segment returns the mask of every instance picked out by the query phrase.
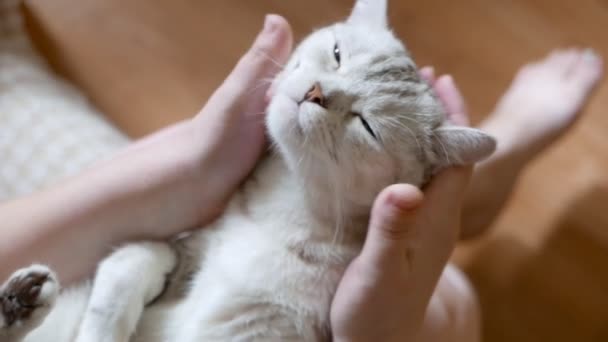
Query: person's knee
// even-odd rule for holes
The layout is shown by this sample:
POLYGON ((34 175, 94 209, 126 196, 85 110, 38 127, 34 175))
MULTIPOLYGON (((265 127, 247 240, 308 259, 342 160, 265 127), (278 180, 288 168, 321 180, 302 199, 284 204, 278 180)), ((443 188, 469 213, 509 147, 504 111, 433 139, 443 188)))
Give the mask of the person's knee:
POLYGON ((445 269, 437 289, 437 293, 448 315, 449 323, 452 328, 454 336, 454 341, 479 341, 481 338, 481 311, 477 295, 474 288, 465 274, 453 265, 449 264, 445 269))
POLYGON ((465 274, 452 265, 448 265, 445 269, 440 279, 435 292, 432 297, 430 302, 422 331, 419 340, 421 342, 477 342, 481 340, 481 330, 480 307, 475 291, 465 274))

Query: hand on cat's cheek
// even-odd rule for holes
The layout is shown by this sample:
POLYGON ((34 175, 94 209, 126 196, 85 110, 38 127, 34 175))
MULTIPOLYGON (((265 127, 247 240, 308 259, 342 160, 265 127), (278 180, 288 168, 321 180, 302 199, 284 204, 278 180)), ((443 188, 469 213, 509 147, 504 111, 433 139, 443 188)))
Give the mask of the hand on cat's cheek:
POLYGON ((368 234, 362 252, 348 267, 335 295, 331 311, 332 332, 336 341, 407 341, 415 339, 422 327, 429 301, 456 242, 459 232, 461 207, 471 172, 471 168, 452 168, 444 171, 436 177, 423 194, 415 187, 404 184, 393 185, 385 189, 377 198, 374 204, 368 234))
MULTIPOLYGON (((472 169, 472 167, 448 169, 438 174, 425 190, 424 196, 418 188, 405 184, 394 185, 385 189, 375 201, 367 237, 362 252, 348 267, 335 295, 331 311, 331 323, 335 341, 405 341, 415 339, 425 322, 433 322, 433 317, 427 316, 428 303, 456 242, 460 229, 460 212, 472 169)), ((444 106, 449 120, 456 125, 468 125, 467 111, 464 100, 451 76, 435 77, 433 67, 420 69, 420 74, 434 89, 444 106)))
POLYGON ((199 169, 193 173, 210 175, 215 179, 203 183, 217 184, 216 188, 202 190, 206 193, 212 193, 218 198, 227 199, 241 182, 250 172, 258 160, 265 147, 264 115, 267 104, 265 97, 268 87, 267 80, 274 77, 279 70, 278 66, 286 63, 292 49, 292 31, 287 21, 278 15, 267 15, 263 30, 259 33, 249 50, 244 54, 228 77, 214 93, 199 113, 192 121, 194 143, 191 152, 197 154, 195 163, 199 169), (201 172, 201 167, 206 169, 201 172))

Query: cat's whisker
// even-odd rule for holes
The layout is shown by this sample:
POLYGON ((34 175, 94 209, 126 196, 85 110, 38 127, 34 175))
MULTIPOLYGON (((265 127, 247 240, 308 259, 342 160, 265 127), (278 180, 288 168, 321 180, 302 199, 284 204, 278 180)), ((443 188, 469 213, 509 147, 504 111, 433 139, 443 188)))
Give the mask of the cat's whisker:
POLYGON ((423 153, 423 148, 418 138, 415 133, 411 128, 395 119, 396 118, 384 118, 385 122, 389 124, 389 125, 393 125, 393 127, 402 128, 408 131, 414 139, 416 142, 420 153, 423 153))
POLYGON ((257 84, 248 91, 248 94, 254 93, 255 92, 260 89, 260 88, 265 87, 269 88, 272 83, 274 79, 274 78, 270 79, 260 79, 257 84))
POLYGON ((246 116, 253 117, 258 117, 260 116, 265 118, 267 113, 266 111, 261 111, 263 112, 251 112, 246 114, 246 116))
MULTIPOLYGON (((338 246, 343 237, 343 206, 342 199, 340 196, 342 189, 333 188, 334 198, 334 203, 333 208, 334 214, 333 214, 335 222, 334 231, 332 240, 331 245, 338 246)), ((334 171, 335 172, 330 172, 333 178, 332 185, 338 187, 340 183, 339 181, 335 179, 339 173, 334 171)))
POLYGON ((260 50, 257 50, 256 53, 270 61, 277 67, 281 70, 285 69, 285 65, 280 63, 275 59, 271 57, 271 56, 260 50))
POLYGON ((269 77, 267 78, 263 78, 258 80, 258 84, 267 85, 273 84, 275 77, 269 77))
POLYGON ((410 117, 408 117, 412 115, 415 116, 425 117, 425 115, 424 114, 414 113, 409 113, 406 115, 398 115, 397 117, 401 119, 402 119, 415 123, 415 124, 419 124, 419 122, 414 119, 410 117))
POLYGON ((262 78, 258 81, 272 83, 274 80, 276 76, 276 74, 271 77, 268 77, 262 78))
POLYGON ((410 118, 410 116, 424 117, 428 117, 428 114, 417 113, 413 112, 409 112, 406 114, 398 114, 396 115, 400 118, 404 118, 412 120, 414 119, 410 118))

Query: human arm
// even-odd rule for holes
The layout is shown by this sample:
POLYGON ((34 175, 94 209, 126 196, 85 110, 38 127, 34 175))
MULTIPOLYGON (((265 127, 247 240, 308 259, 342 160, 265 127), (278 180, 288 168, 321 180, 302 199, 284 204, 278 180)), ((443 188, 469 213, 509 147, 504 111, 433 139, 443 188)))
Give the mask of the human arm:
POLYGON ((264 30, 228 77, 195 118, 174 125, 135 143, 111 159, 100 163, 79 175, 38 193, 0 204, 2 227, 0 231, 0 278, 4 278, 17 268, 33 262, 47 263, 57 270, 63 282, 68 283, 89 274, 114 244, 138 238, 163 238, 210 221, 221 212, 228 198, 255 164, 265 145, 263 121, 258 114, 264 112, 266 87, 260 85, 261 80, 272 77, 277 72, 275 61, 285 61, 291 49, 291 31, 285 20, 277 16, 268 16, 264 30))

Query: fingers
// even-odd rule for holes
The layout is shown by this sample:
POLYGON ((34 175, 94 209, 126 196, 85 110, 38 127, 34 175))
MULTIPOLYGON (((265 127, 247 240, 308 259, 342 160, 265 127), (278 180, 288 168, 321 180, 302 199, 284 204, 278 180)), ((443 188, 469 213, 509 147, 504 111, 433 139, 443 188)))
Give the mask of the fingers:
POLYGON ((425 66, 419 70, 419 76, 432 86, 443 104, 446 110, 449 121, 457 125, 465 126, 469 126, 469 122, 468 111, 463 97, 456 85, 451 75, 444 75, 437 78, 435 74, 435 69, 430 66, 425 66))
POLYGON ((452 167, 443 171, 434 177, 432 181, 425 190, 425 195, 427 199, 425 202, 429 204, 425 206, 425 210, 430 210, 440 212, 453 210, 459 207, 468 186, 472 171, 472 167, 452 167))
POLYGON ((472 173, 472 167, 454 167, 445 170, 435 176, 433 180, 425 190, 425 201, 419 213, 420 220, 425 227, 419 236, 419 258, 440 267, 452 250, 460 232, 460 213, 472 173))
POLYGON ((469 126, 468 111, 463 97, 455 84, 453 77, 449 75, 446 75, 439 78, 434 85, 436 92, 446 108, 448 115, 448 119, 456 125, 469 126))
MULTIPOLYGON (((374 202, 367 237, 361 253, 348 268, 338 288, 332 307, 332 327, 335 333, 341 327, 343 336, 361 336, 380 327, 381 334, 370 334, 381 336, 388 331, 394 331, 401 335, 411 337, 419 328, 430 299, 454 246, 458 232, 460 207, 471 172, 470 168, 452 168, 440 173, 430 185, 425 195, 415 186, 404 184, 392 185, 383 190, 374 202), (408 317, 406 324, 402 318, 404 314, 408 317)), ((368 340, 381 340, 376 337, 368 340)))
POLYGON ((226 81, 235 87, 254 84, 257 80, 266 77, 273 76, 287 60, 292 48, 292 35, 290 26, 285 19, 277 15, 267 15, 262 32, 258 36, 249 50, 240 60, 235 68, 226 81))
POLYGON ((373 206, 368 233, 361 255, 366 264, 381 270, 402 270, 405 275, 410 272, 412 277, 423 277, 429 281, 439 274, 452 250, 459 233, 460 211, 471 173, 471 167, 449 168, 437 175, 424 194, 417 188, 411 185, 403 184, 392 185, 380 193, 373 206))
POLYGON ((425 66, 419 70, 419 74, 425 81, 431 85, 435 84, 435 71, 433 67, 429 66, 425 66))
POLYGON ((262 112, 264 108, 264 95, 269 87, 264 82, 274 77, 280 68, 287 60, 291 52, 293 41, 291 28, 285 19, 277 15, 267 15, 263 28, 249 50, 239 61, 231 73, 210 99, 206 107, 212 108, 208 111, 223 113, 240 109, 245 105, 250 106, 252 111, 262 112))
MULTIPOLYGON (((445 240, 445 244, 449 245, 458 233, 457 229, 450 229, 458 225, 453 222, 442 222, 437 218, 451 217, 455 220, 459 214, 462 202, 470 179, 472 169, 468 167, 461 167, 447 169, 436 176, 427 189, 424 195, 417 187, 406 184, 399 184, 393 185, 383 190, 377 198, 372 209, 368 235, 361 255, 378 264, 399 261, 394 258, 409 258, 404 253, 415 244, 417 249, 426 249, 432 253, 435 248, 434 244, 440 239, 445 240)), ((412 260, 405 260, 408 264, 412 260)))
MULTIPOLYGON (((423 193, 417 188, 411 185, 403 184, 397 184, 389 187, 382 191, 375 201, 372 211, 368 234, 361 255, 369 264, 383 266, 393 263, 401 258, 408 258, 406 252, 411 235, 414 234, 413 229, 417 209, 423 201, 423 193)), ((408 263, 410 261, 402 260, 408 263)))

